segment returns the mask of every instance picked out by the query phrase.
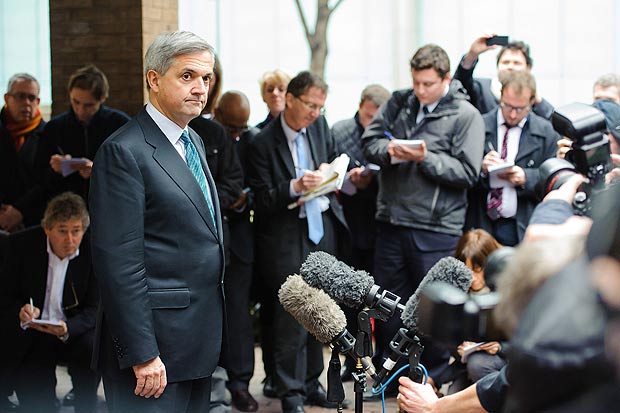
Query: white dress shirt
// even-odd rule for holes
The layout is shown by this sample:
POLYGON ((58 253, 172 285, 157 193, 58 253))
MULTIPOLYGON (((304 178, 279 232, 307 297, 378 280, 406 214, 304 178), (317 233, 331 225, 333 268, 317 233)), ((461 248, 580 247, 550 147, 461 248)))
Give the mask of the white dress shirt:
MULTIPOLYGON (((516 215, 518 202, 516 188, 507 181, 501 180, 504 184, 502 191, 502 203, 499 212, 501 217, 507 218, 511 218, 516 215)), ((505 159, 507 163, 514 162, 517 155, 520 141, 520 137, 524 126, 527 121, 528 117, 525 117, 515 126, 511 128, 508 133, 507 145, 507 155, 505 159)), ((497 139, 495 146, 497 152, 501 153, 504 135, 507 129, 501 109, 499 109, 497 117, 498 126, 497 135, 497 139)))

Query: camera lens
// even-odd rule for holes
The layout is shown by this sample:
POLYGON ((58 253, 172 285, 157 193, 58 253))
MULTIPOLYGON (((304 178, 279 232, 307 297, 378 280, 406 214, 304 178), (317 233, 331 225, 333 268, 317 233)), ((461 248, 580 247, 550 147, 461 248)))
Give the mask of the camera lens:
POLYGON ((539 174, 540 178, 539 183, 540 186, 538 192, 541 199, 551 191, 559 188, 572 176, 576 174, 576 169, 571 163, 563 159, 557 158, 549 158, 542 163, 539 168, 539 174))

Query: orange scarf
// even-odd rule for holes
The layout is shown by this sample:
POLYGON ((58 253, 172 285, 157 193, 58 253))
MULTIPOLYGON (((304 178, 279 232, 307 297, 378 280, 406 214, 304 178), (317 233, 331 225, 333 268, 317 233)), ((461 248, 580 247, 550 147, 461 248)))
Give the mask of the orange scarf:
POLYGON ((35 130, 41 121, 41 114, 38 108, 34 118, 30 121, 19 123, 12 118, 8 109, 7 105, 4 106, 3 112, 5 116, 5 120, 4 125, 8 131, 14 143, 16 151, 19 152, 25 141, 25 135, 35 130))

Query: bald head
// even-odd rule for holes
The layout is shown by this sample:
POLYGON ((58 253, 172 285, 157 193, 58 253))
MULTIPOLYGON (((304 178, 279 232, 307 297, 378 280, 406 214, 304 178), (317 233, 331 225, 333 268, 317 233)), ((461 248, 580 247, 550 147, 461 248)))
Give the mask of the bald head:
POLYGON ((234 138, 238 137, 243 131, 247 129, 247 123, 250 113, 250 106, 249 101, 245 94, 239 91, 228 91, 221 96, 217 103, 215 110, 214 118, 226 128, 230 135, 234 138))

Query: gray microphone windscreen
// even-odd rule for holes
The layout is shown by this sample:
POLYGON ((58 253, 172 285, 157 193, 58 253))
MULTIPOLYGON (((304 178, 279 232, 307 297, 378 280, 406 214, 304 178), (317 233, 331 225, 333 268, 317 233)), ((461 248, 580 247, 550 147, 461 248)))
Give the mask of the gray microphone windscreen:
POLYGON ((335 338, 346 328, 346 320, 343 310, 326 293, 307 284, 301 276, 297 275, 290 275, 282 285, 278 293, 280 302, 286 311, 292 315, 301 325, 321 343, 329 344, 335 338))
POLYGON ((329 254, 321 251, 311 253, 302 265, 300 269, 300 273, 304 280, 311 286, 320 289, 324 291, 337 302, 352 308, 358 308, 362 306, 371 288, 374 284, 374 279, 366 272, 361 270, 357 271, 329 254))
POLYGON ((445 257, 441 259, 431 268, 423 279, 413 295, 409 298, 401 315, 401 319, 404 325, 411 330, 416 330, 418 322, 418 312, 417 308, 419 303, 421 293, 426 286, 432 283, 439 282, 447 283, 455 287, 464 292, 468 292, 471 286, 473 278, 473 273, 463 262, 453 257, 445 257))

